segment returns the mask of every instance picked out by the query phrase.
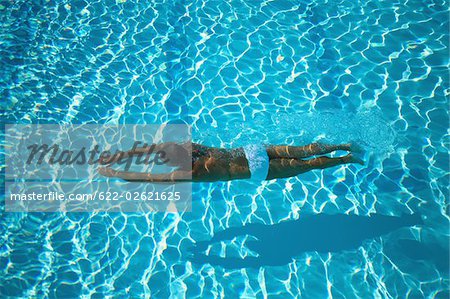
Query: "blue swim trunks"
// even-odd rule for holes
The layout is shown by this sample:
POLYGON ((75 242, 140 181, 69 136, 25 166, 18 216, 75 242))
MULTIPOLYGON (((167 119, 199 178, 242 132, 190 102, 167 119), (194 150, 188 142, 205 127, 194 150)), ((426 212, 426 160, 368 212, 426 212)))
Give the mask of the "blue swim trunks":
POLYGON ((258 180, 264 180, 267 178, 269 167, 269 158, 265 146, 256 144, 252 144, 243 147, 249 165, 249 169, 251 173, 251 179, 258 180))

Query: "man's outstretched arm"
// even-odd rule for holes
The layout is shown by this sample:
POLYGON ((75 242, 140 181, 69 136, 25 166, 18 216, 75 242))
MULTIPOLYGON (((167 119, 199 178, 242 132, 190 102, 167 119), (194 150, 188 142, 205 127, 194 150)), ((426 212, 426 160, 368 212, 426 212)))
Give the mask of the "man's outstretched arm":
POLYGON ((117 171, 109 167, 103 167, 98 170, 101 175, 108 177, 115 177, 123 179, 127 181, 136 182, 161 182, 165 183, 184 182, 188 182, 192 180, 192 173, 189 171, 179 171, 179 170, 164 174, 155 174, 140 172, 133 172, 117 171))

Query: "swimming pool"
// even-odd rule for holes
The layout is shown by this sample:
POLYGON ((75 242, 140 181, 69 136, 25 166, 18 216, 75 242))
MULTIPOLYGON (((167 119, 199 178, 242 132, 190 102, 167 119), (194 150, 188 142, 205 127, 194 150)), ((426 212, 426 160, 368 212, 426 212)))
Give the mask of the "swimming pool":
MULTIPOLYGON (((449 288, 448 257, 449 228, 448 41, 448 1, 372 1, 356 3, 349 1, 156 1, 149 3, 128 0, 110 1, 46 1, 2 2, 0 8, 2 66, 0 80, 3 123, 64 123, 117 124, 186 123, 192 125, 194 141, 212 146, 235 147, 250 143, 304 144, 319 140, 331 142, 358 141, 367 151, 365 166, 343 166, 326 170, 318 170, 292 178, 258 184, 249 181, 193 184, 193 212, 184 214, 52 213, 2 213, 0 231, 0 295, 14 297, 135 297, 316 298, 398 298, 447 297, 449 288), (201 265, 190 262, 188 251, 193 242, 209 239, 215 232, 250 223, 273 224, 312 214, 402 215, 414 213, 424 216, 424 225, 397 230, 383 237, 368 240, 353 250, 334 253, 304 252, 286 266, 229 269, 208 264, 201 265), (416 240, 404 247, 395 245, 400 240, 416 240)), ((247 255, 238 238, 215 250, 222 256, 247 255)))

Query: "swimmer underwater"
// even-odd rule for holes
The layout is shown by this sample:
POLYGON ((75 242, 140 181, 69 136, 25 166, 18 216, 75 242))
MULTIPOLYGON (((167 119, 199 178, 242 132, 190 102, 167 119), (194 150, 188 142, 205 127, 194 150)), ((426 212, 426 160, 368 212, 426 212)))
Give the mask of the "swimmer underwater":
MULTIPOLYGON (((168 173, 156 174, 141 172, 132 172, 115 170, 109 166, 100 168, 99 173, 108 177, 115 177, 134 182, 209 182, 245 179, 268 180, 292 177, 314 169, 323 169, 343 164, 356 163, 363 165, 363 161, 350 153, 341 157, 332 158, 325 156, 319 156, 339 150, 353 152, 358 152, 359 148, 350 144, 330 145, 319 143, 314 143, 304 146, 289 146, 285 145, 279 146, 248 145, 244 147, 229 149, 210 147, 194 143, 182 144, 169 142, 153 145, 155 151, 163 151, 176 158, 167 163, 179 169, 168 173)), ((141 155, 148 151, 148 147, 141 147, 123 153, 123 157, 129 157, 135 155, 141 155)), ((114 159, 105 164, 110 165, 118 161, 114 159)))

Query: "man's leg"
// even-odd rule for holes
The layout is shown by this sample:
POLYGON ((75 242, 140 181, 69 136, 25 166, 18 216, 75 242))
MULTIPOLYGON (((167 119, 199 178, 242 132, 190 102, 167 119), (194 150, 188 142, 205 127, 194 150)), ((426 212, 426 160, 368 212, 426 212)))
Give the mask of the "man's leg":
POLYGON ((278 178, 285 178, 295 176, 302 173, 315 169, 323 169, 349 163, 357 163, 363 165, 363 161, 355 157, 351 154, 341 157, 331 158, 324 156, 307 160, 289 159, 274 159, 270 160, 269 172, 267 178, 268 180, 278 178))
POLYGON ((293 158, 300 159, 309 157, 317 155, 321 155, 329 153, 337 150, 341 150, 348 151, 352 150, 352 144, 347 144, 331 145, 319 143, 313 143, 305 146, 290 146, 286 145, 278 146, 271 146, 267 147, 267 152, 270 159, 285 158, 293 158))
POLYGON ((303 161, 307 166, 309 169, 307 170, 316 169, 323 169, 336 166, 339 165, 352 163, 356 163, 364 166, 364 162, 360 159, 352 155, 353 154, 348 154, 348 155, 341 157, 331 158, 324 156, 303 161))

